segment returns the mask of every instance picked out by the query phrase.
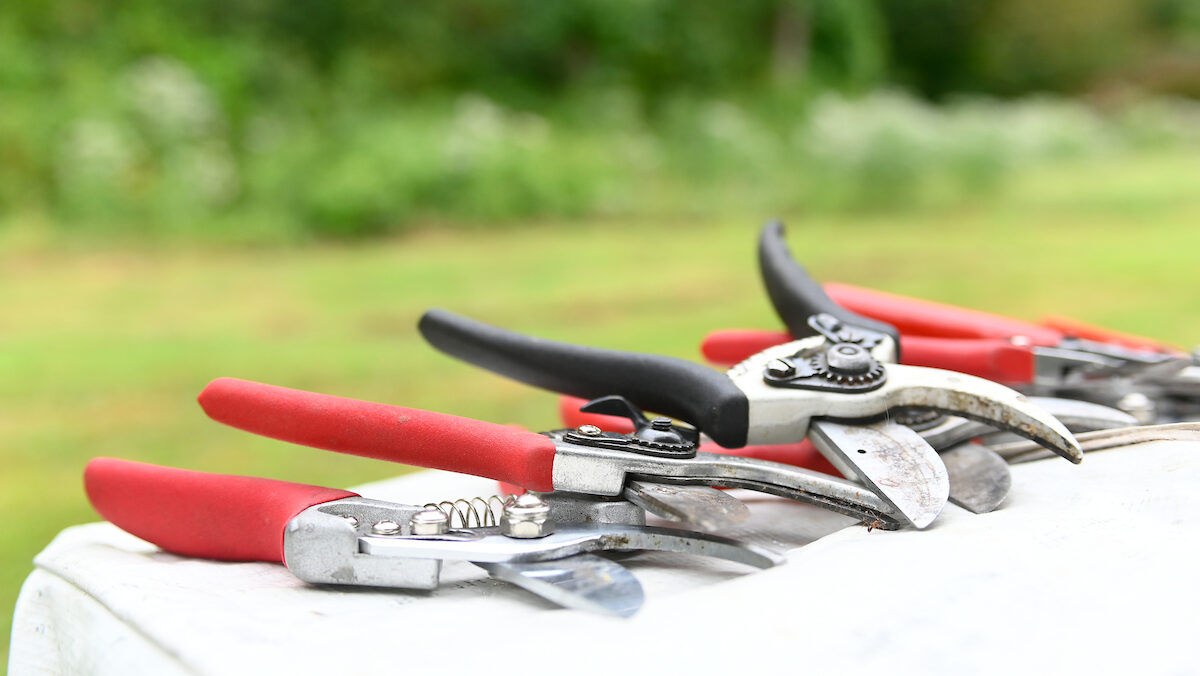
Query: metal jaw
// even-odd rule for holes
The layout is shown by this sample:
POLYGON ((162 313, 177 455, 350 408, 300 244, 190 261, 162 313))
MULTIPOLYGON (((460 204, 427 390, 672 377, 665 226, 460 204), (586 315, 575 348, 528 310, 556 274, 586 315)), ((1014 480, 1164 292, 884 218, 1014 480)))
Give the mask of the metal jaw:
POLYGON ((976 377, 938 369, 887 364, 887 381, 873 391, 852 393, 822 392, 774 387, 762 376, 771 361, 820 348, 823 338, 815 337, 776 346, 763 351, 732 368, 727 374, 747 396, 750 402, 747 444, 776 444, 793 442, 805 437, 813 417, 852 422, 885 419, 891 410, 902 407, 926 408, 980 421, 1038 442, 1073 462, 1081 462, 1082 454, 1070 433, 1062 423, 1010 388, 976 377))
MULTIPOLYGON (((1138 424, 1138 420, 1129 414, 1114 408, 1090 402, 1071 399, 1032 396, 1027 399, 1052 415, 1073 433, 1103 429, 1134 426, 1138 424)), ((945 416, 934 425, 919 431, 920 435, 932 446, 940 451, 981 436, 994 434, 998 431, 988 423, 951 416, 945 416)))
POLYGON ((284 563, 294 575, 308 583, 368 586, 431 590, 438 586, 442 564, 441 560, 431 559, 391 560, 363 553, 360 542, 370 537, 370 531, 374 524, 389 523, 398 525, 400 536, 411 536, 410 519, 424 509, 420 507, 355 497, 329 502, 306 509, 289 522, 284 534, 284 563))
POLYGON ((462 529, 428 535, 414 535, 409 521, 426 508, 355 497, 325 503, 306 509, 290 521, 284 533, 285 562, 292 574, 309 583, 370 586, 430 590, 437 588, 444 559, 482 563, 517 563, 562 560, 578 554, 597 551, 661 550, 712 556, 764 569, 783 562, 783 557, 768 550, 727 538, 679 530, 644 526, 644 511, 623 500, 605 501, 555 493, 547 502, 558 525, 543 537, 519 538, 502 535, 500 527, 462 529))
POLYGON ((748 458, 701 452, 690 459, 676 459, 634 455, 616 450, 582 446, 559 441, 553 471, 553 484, 563 490, 602 495, 621 495, 627 480, 638 479, 655 482, 743 488, 803 502, 852 516, 886 529, 897 529, 904 523, 890 504, 862 485, 843 479, 784 464, 748 458))

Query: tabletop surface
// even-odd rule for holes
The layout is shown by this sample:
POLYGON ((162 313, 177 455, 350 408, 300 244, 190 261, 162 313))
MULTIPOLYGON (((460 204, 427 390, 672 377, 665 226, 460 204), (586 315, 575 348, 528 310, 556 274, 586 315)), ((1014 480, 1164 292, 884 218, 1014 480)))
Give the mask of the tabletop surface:
MULTIPOLYGON (((891 673, 946 671, 1010 673, 1018 669, 1155 673, 1196 673, 1193 644, 1200 621, 1200 585, 1194 575, 1200 541, 1200 443, 1158 442, 1089 454, 1079 467, 1057 459, 1012 466, 1014 488, 1005 504, 993 513, 975 516, 952 505, 925 531, 871 532, 847 518, 776 498, 738 491, 752 509, 751 521, 727 534, 788 552, 788 564, 764 572, 680 554, 651 553, 621 560, 645 586, 646 604, 633 618, 619 619, 560 609, 520 589, 492 579, 471 564, 447 563, 440 588, 432 592, 307 586, 278 564, 209 562, 170 555, 105 523, 64 530, 37 558, 16 607, 9 673, 283 673, 436 667, 439 673, 491 673, 520 666, 578 671, 784 668, 815 673, 878 668, 891 673)), ((412 503, 492 493, 492 482, 444 472, 422 472, 355 489, 367 497, 412 503)))

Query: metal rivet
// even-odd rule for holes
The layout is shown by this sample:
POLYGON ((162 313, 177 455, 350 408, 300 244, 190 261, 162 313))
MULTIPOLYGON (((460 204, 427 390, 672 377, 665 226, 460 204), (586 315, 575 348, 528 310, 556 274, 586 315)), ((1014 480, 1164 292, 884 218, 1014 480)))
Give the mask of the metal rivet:
POLYGON ((436 535, 445 534, 449 529, 449 518, 447 514, 438 509, 430 508, 413 514, 410 518, 410 527, 412 535, 436 535))
POLYGON ((586 424, 587 425, 582 425, 577 428, 577 432, 586 436, 599 436, 603 431, 598 427, 594 425, 586 424))
POLYGON ((371 533, 377 535, 394 535, 399 533, 401 529, 399 524, 392 521, 384 520, 374 524, 371 529, 371 533))
POLYGON ((657 417, 650 421, 651 427, 652 429, 660 431, 667 431, 671 429, 672 421, 670 418, 662 417, 657 417))

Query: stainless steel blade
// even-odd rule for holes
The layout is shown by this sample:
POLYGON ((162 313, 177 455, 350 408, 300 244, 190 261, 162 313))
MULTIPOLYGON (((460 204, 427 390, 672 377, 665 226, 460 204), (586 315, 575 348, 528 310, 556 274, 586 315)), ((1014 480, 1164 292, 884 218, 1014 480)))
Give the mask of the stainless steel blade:
MULTIPOLYGON (((1053 397, 1029 396, 1028 400, 1056 418, 1072 433, 1138 425, 1137 419, 1128 413, 1106 406, 1086 401, 1053 397)), ((921 436, 935 448, 940 450, 952 447, 974 438, 987 435, 990 444, 1019 440, 1018 436, 1010 432, 998 432, 996 427, 987 423, 954 416, 945 416, 936 426, 920 430, 921 436)))
POLYGON ((943 451, 939 454, 946 467, 949 477, 949 500, 960 507, 977 514, 993 511, 1003 502, 1011 488, 1012 480, 1007 464, 998 454, 979 444, 965 442, 943 451))
POLYGON ((936 452, 918 433, 903 425, 886 421, 865 425, 848 425, 815 419, 810 426, 810 438, 820 451, 847 477, 857 477, 916 528, 923 528, 929 525, 943 509, 948 499, 950 483, 946 467, 936 452))
MULTIPOLYGON (((1200 423, 1182 423, 1129 427, 1081 433, 1076 438, 1084 452, 1089 452, 1142 443, 1157 441, 1200 441, 1200 423)), ((1025 441, 994 446, 990 448, 1011 464, 1039 460, 1050 456, 1038 445, 1025 441)))
POLYGON ((521 587, 549 601, 567 608, 628 618, 639 610, 644 600, 644 593, 641 585, 634 575, 617 563, 593 554, 584 553, 560 559, 529 562, 475 562, 493 577, 521 587))
POLYGON ((708 530, 716 530, 745 521, 750 515, 748 507, 741 501, 725 492, 709 486, 666 484, 645 481, 631 480, 625 484, 624 497, 649 512, 665 519, 682 522, 708 530))

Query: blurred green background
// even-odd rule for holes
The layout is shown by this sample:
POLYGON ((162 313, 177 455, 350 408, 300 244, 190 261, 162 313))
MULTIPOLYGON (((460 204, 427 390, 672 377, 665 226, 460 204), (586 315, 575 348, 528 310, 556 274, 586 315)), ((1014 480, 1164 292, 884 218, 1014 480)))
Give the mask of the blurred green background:
POLYGON ((741 3, 456 1, 436 3, 131 0, 124 2, 6 0, 0 7, 0 508, 9 519, 0 533, 0 613, 7 618, 34 556, 62 527, 95 519, 79 485, 83 464, 97 454, 339 486, 395 475, 398 467, 255 439, 207 422, 192 399, 210 378, 227 375, 543 428, 554 427, 554 398, 446 360, 422 344, 413 327, 424 308, 441 306, 518 330, 570 341, 698 358, 697 342, 711 328, 777 325, 758 286, 753 256, 757 227, 770 216, 788 219, 793 250, 818 279, 850 282, 1030 318, 1053 313, 1190 346, 1200 335, 1194 292, 1200 287, 1200 5, 1190 0, 755 0, 741 3))

